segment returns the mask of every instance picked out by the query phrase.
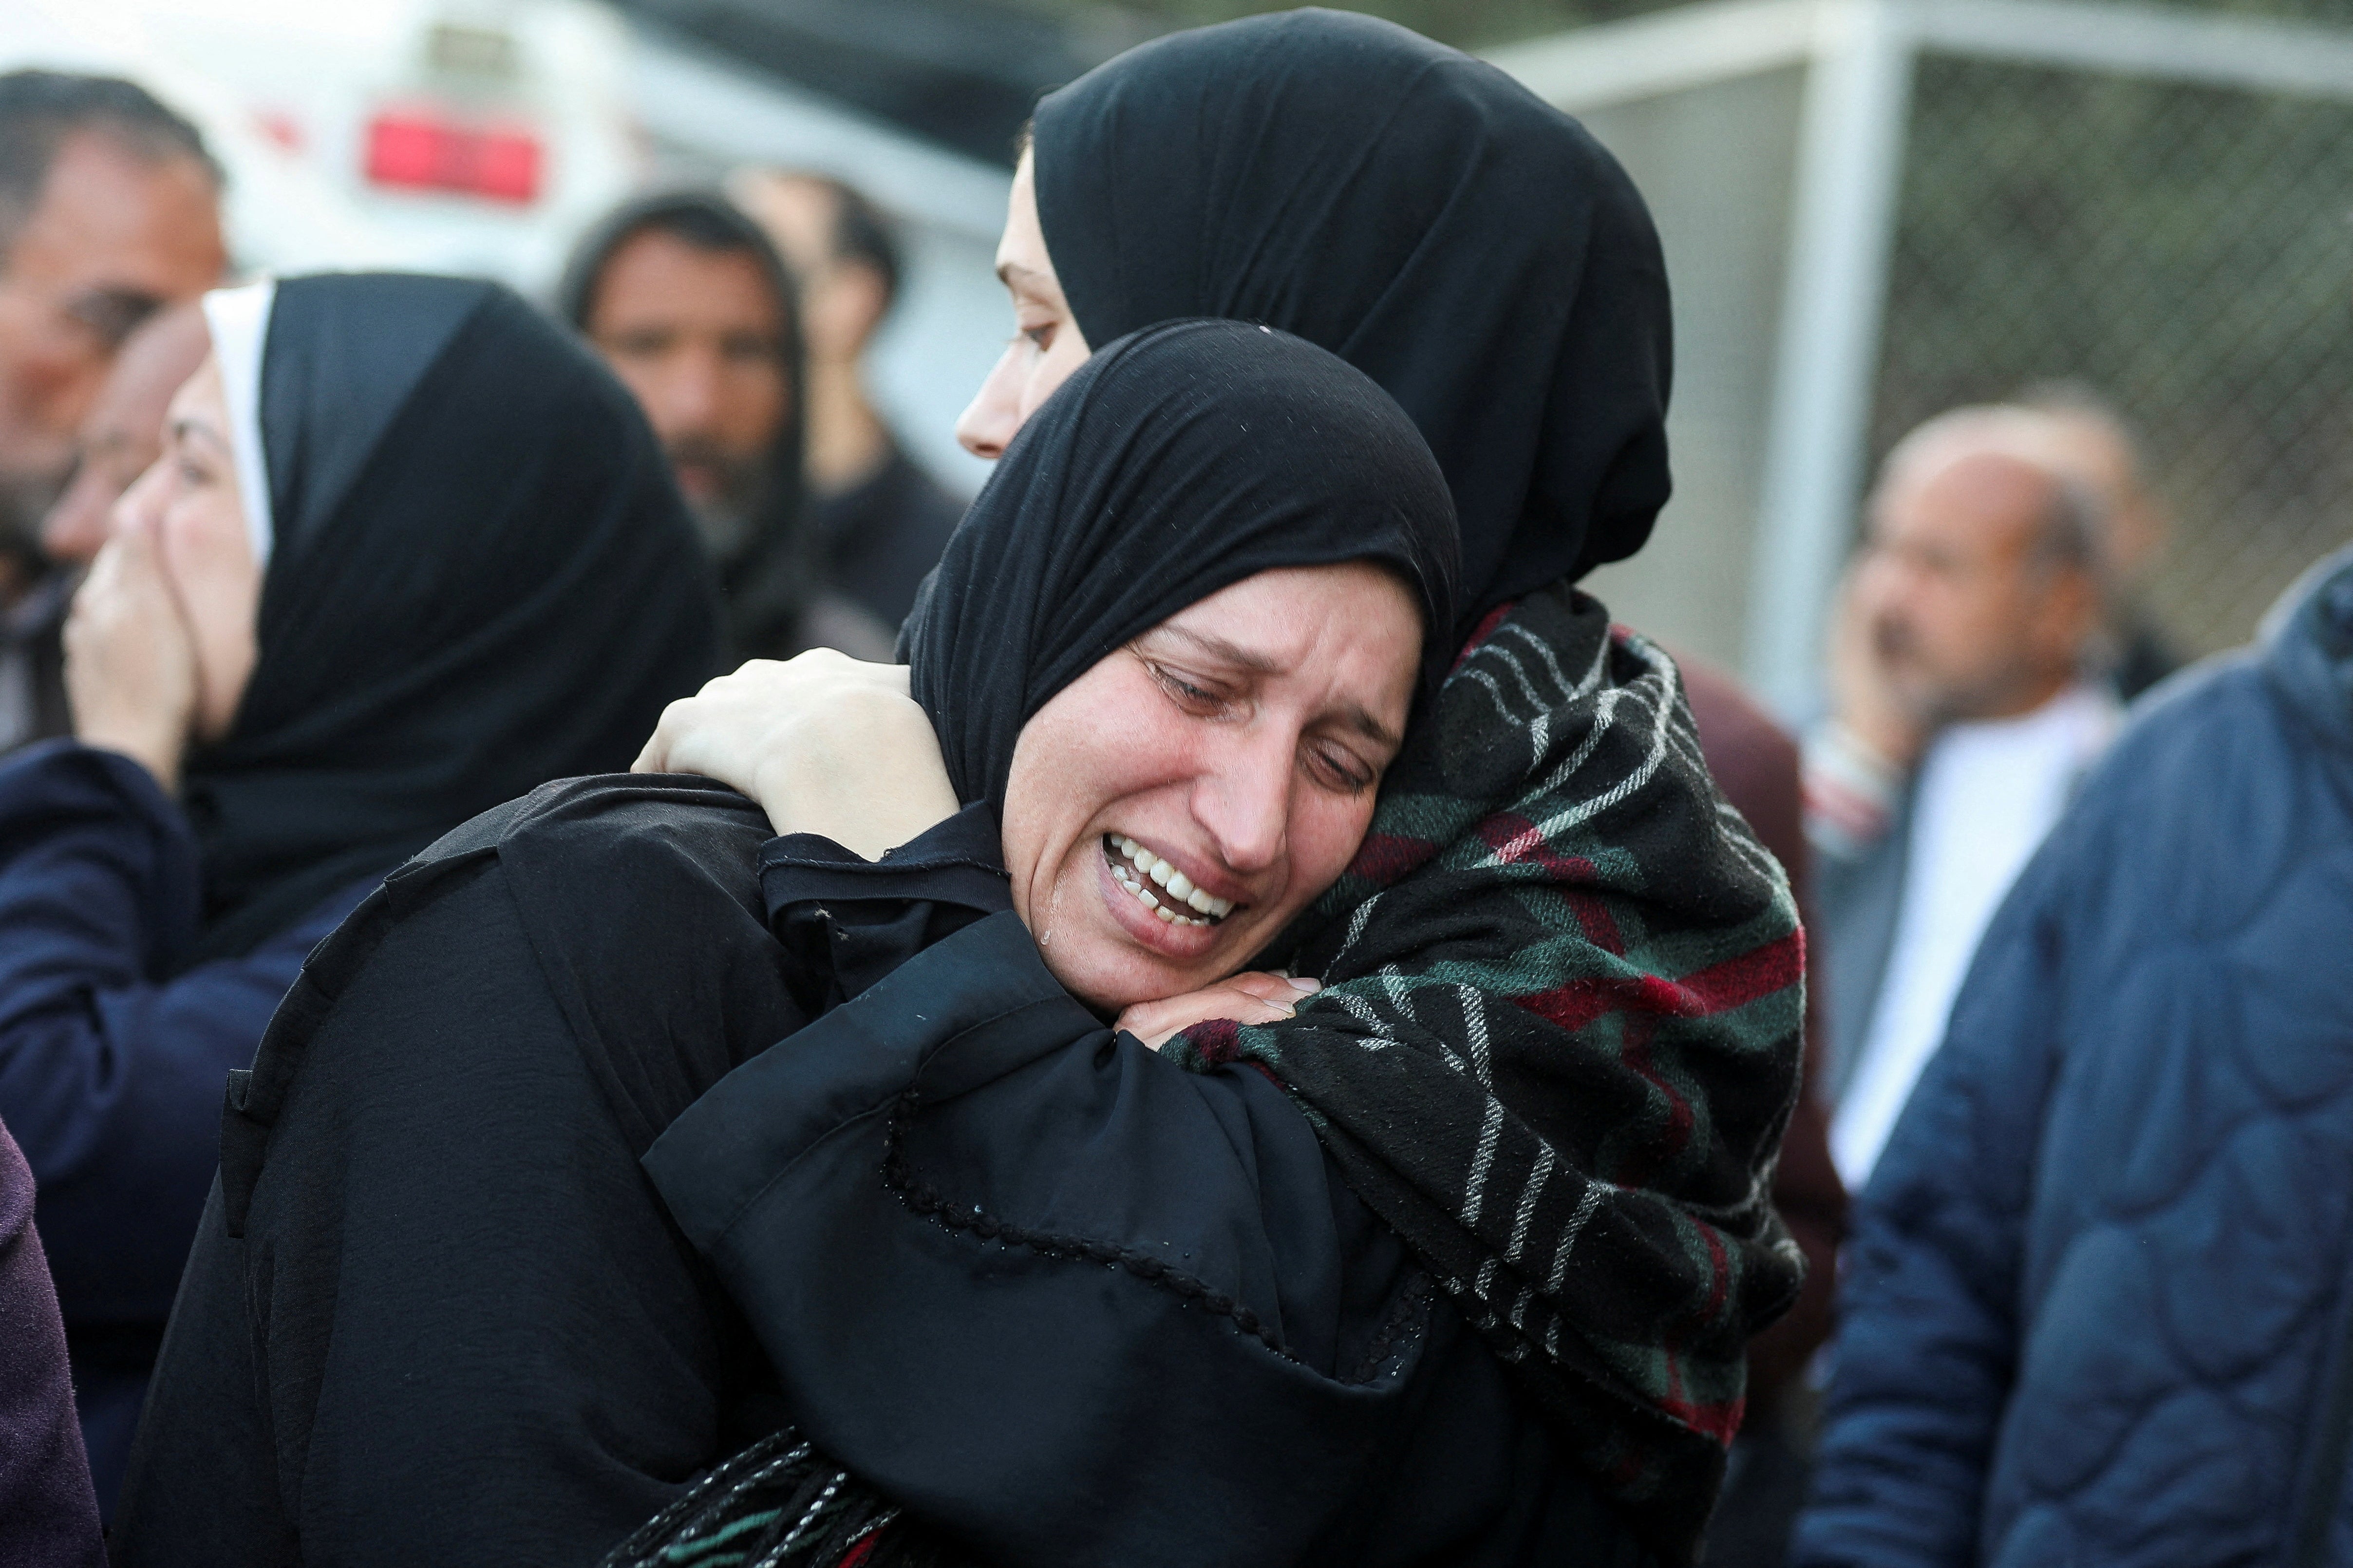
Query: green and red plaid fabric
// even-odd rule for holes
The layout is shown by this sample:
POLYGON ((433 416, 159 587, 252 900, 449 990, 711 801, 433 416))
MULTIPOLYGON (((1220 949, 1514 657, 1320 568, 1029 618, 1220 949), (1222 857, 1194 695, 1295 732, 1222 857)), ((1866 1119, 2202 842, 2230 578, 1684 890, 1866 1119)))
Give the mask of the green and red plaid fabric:
POLYGON ((1694 1559, 1743 1409, 1746 1340, 1787 1309, 1802 1278, 1802 1259, 1767 1201, 1772 1167, 1799 1081, 1804 941, 1784 873, 1713 785, 1672 660, 1639 636, 1611 627, 1603 605, 1564 584, 1525 599, 1483 626, 1385 782, 1372 831, 1349 871, 1293 934, 1294 963, 1326 985, 1284 1024, 1204 1026, 1171 1049, 1190 1067, 1260 1062, 1302 1103, 1358 1195, 1394 1226, 1559 1426, 1640 1536, 1672 1562, 1694 1559))

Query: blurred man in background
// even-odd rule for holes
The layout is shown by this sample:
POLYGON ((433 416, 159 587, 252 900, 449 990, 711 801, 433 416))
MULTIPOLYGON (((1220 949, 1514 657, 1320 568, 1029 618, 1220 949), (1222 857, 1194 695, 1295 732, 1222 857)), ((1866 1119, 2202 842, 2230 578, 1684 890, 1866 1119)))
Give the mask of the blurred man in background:
POLYGON ((219 281, 227 262, 219 216, 222 177, 195 127, 130 81, 26 69, 0 76, 0 751, 66 730, 58 638, 70 581, 41 554, 37 528, 73 470, 78 437, 121 346, 135 327, 164 304, 191 299, 219 281))
POLYGON ((2100 672, 2088 668, 2104 623, 2104 519, 2099 497, 2059 460, 2051 419, 2021 407, 1954 410, 1915 430, 1891 454, 1871 502, 1867 541, 1843 587, 1834 634, 1831 716, 1806 747, 1807 826, 1817 853, 1817 890, 1831 1029, 1831 1152, 1850 1190, 1860 1191, 1915 1080, 1942 1039, 1947 1010, 1987 921, 2116 729, 2119 708, 2100 672))
POLYGON ((105 544, 113 504, 161 454, 165 416, 173 395, 196 371, 212 349, 200 301, 191 300, 164 310, 135 330, 124 342, 81 428, 71 480, 40 525, 39 544, 47 561, 65 567, 87 565, 105 544))
POLYGON ((560 306, 642 405, 720 574, 733 657, 781 658, 820 645, 871 660, 890 658, 896 628, 830 589, 809 523, 803 478, 804 374, 796 286, 760 226, 716 193, 688 191, 659 195, 628 203, 587 237, 575 252, 560 291, 560 306))
POLYGON ((2344 982, 2353 885, 2353 547, 2309 572, 2273 611, 2255 647, 2200 666, 2144 708, 2001 908, 1952 1010, 1950 1037, 1922 1080, 1862 1201, 1841 1288, 1841 1329, 1815 1489, 1793 1555, 1802 1568, 1938 1568, 1950 1564, 2345 1564, 2353 1538, 2353 1348, 2346 1280, 2353 1275, 2353 1004, 2344 982))
POLYGON ((772 237, 800 283, 808 364, 807 469, 813 526, 832 584, 895 629, 911 609, 917 585, 935 563, 965 507, 909 459, 867 396, 860 366, 865 349, 895 304, 901 268, 899 246, 887 218, 865 197, 839 181, 807 174, 747 171, 732 183, 734 195, 772 237))
POLYGON ((2106 519, 2105 563, 2108 573, 2112 679, 2123 701, 2129 702, 2179 668, 2182 661, 2144 603, 2141 593, 2164 551, 2169 528, 2162 508, 2147 484, 2139 443, 2121 413, 2089 388, 2074 383, 2052 383, 2028 389, 2020 404, 2048 417, 2054 458, 2100 495, 2106 519))

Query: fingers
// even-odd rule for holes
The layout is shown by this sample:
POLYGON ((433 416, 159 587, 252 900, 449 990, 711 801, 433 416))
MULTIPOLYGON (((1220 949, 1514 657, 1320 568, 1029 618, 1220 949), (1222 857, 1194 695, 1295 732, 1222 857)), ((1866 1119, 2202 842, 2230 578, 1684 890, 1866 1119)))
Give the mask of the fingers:
POLYGON ((658 773, 670 771, 667 764, 674 717, 688 700, 678 700, 666 705, 654 731, 629 769, 632 773, 658 773))
POLYGON ((198 700, 198 673, 192 633, 151 526, 142 521, 119 529, 105 545, 76 595, 65 631, 67 698, 76 735, 87 744, 121 752, 145 765, 167 789, 173 785, 198 700))
POLYGON ((118 531, 100 552, 75 595, 68 625, 81 627, 77 639, 88 643, 101 627, 111 628, 122 622, 153 623, 142 627, 149 637, 168 636, 185 631, 185 620, 164 573, 151 526, 131 526, 118 531))
POLYGON ((1243 972, 1221 983, 1220 986, 1235 988, 1252 997, 1286 1007, 1293 1005, 1303 997, 1320 989, 1320 983, 1311 978, 1285 976, 1264 972, 1243 972))
POLYGON ((1116 1025, 1156 1051, 1177 1034, 1207 1021, 1220 1020, 1248 1026, 1279 1023, 1294 1016, 1296 1006, 1322 987, 1312 978, 1293 978, 1260 972, 1247 972, 1198 991, 1174 997, 1136 1004, 1123 1011, 1116 1025))
POLYGON ((142 515, 132 518, 113 534, 109 548, 120 547, 115 575, 118 591, 136 598, 142 610, 168 605, 178 631, 187 636, 190 624, 177 583, 164 566, 155 518, 142 515))

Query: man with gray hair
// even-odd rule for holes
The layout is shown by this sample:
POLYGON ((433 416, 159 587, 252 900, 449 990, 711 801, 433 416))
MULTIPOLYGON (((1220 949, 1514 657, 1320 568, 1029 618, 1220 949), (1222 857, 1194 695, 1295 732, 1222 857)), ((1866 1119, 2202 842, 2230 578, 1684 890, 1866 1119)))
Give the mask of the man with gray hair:
POLYGON ((121 343, 141 322, 164 304, 193 298, 219 280, 227 262, 218 212, 222 176, 194 126, 129 80, 43 70, 0 74, 0 751, 65 729, 56 636, 70 581, 42 557, 39 523, 72 473, 79 434, 121 343))
POLYGON ((1891 452, 1870 503, 1867 536, 1841 589, 1833 632, 1831 716, 1806 745, 1806 819, 1815 851, 1831 1047, 1831 1153, 1850 1190, 1861 1190, 1918 1076, 1941 1041, 1950 1004, 1988 920, 2117 726, 2118 707, 2100 671, 2087 668, 2103 626, 2105 523, 2099 497, 2063 458, 2052 417, 2023 407, 1955 409, 1915 429, 1891 452))

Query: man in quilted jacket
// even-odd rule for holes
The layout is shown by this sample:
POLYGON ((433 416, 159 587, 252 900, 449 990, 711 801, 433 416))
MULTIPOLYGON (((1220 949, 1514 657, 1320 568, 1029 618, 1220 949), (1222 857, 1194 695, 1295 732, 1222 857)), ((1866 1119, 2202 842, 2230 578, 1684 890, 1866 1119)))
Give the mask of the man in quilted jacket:
POLYGON ((2353 547, 2318 564, 2281 603, 2257 646, 2180 677, 2154 692, 2025 871, 1989 927, 1951 1014, 1947 1039, 1902 1117, 1858 1209, 1816 1490, 1799 1529, 1794 1560, 1807 1565, 2353 1563, 2353 547))

